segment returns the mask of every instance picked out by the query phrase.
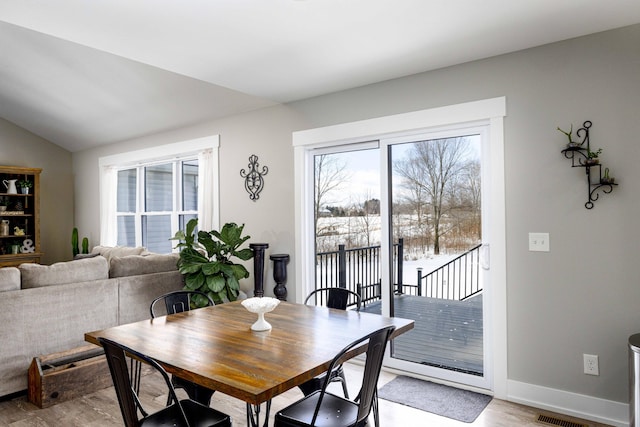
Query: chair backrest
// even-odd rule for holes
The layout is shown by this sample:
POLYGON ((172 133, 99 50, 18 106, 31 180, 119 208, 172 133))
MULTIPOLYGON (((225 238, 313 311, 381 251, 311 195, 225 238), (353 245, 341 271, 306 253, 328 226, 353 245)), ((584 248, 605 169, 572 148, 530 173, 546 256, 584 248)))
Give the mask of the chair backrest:
POLYGON ((319 288, 309 293, 304 302, 306 304, 313 298, 315 304, 318 297, 322 301, 326 301, 326 306, 330 308, 346 310, 351 300, 356 302, 356 310, 360 312, 361 304, 361 298, 359 294, 348 289, 331 287, 332 288, 319 288))
MULTIPOLYGON (((346 353, 368 340, 362 385, 360 391, 356 400, 359 404, 357 422, 353 425, 361 425, 368 416, 371 410, 374 399, 377 395, 377 384, 380 373, 386 347, 391 335, 395 329, 395 326, 388 326, 379 329, 351 343, 338 353, 334 358, 328 370, 330 372, 344 361, 343 359, 346 353)), ((316 419, 322 404, 323 397, 330 382, 330 377, 328 374, 324 381, 320 396, 318 400, 311 424, 315 425, 316 419)))
POLYGON ((166 314, 173 314, 191 310, 191 302, 192 298, 199 298, 203 301, 206 301, 209 306, 214 305, 214 301, 207 295, 200 291, 180 290, 167 293, 156 298, 150 305, 150 312, 152 319, 162 314, 157 311, 156 304, 164 300, 166 314))
POLYGON ((111 340, 100 337, 98 340, 104 349, 108 364, 124 421, 126 427, 139 427, 140 423, 138 416, 138 406, 142 409, 139 401, 133 390, 133 386, 129 373, 129 365, 127 362, 127 355, 152 366, 161 373, 167 385, 171 399, 179 406, 184 420, 186 421, 186 416, 182 407, 179 403, 178 399, 169 377, 165 370, 154 360, 142 354, 111 340))

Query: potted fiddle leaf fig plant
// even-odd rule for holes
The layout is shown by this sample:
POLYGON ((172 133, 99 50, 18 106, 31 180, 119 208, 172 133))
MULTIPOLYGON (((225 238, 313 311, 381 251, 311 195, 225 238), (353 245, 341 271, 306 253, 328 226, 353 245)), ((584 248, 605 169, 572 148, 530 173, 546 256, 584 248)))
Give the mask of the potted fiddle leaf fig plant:
MULTIPOLYGON (((249 276, 248 270, 241 264, 233 262, 233 257, 246 262, 253 257, 253 251, 248 248, 240 248, 251 236, 242 236, 244 225, 239 226, 234 223, 225 223, 221 230, 201 231, 196 232, 197 219, 191 219, 187 224, 185 230, 179 230, 171 240, 179 240, 176 248, 180 249, 180 256, 178 262, 178 269, 183 274, 185 281, 185 289, 201 291, 210 296, 216 304, 237 299, 240 289, 239 280, 249 276)), ((198 307, 206 306, 206 299, 202 297, 198 298, 194 297, 193 302, 198 307)))

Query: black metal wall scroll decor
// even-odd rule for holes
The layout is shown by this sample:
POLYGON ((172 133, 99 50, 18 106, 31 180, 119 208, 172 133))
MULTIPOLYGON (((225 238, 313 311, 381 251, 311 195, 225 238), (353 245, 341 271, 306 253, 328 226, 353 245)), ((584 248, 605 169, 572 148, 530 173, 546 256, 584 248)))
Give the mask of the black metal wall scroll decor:
POLYGON ((252 154, 249 158, 248 171, 241 169, 240 173, 241 177, 245 178, 245 188, 249 195, 250 200, 258 201, 260 192, 264 189, 264 177, 268 172, 268 166, 263 166, 261 172, 259 169, 258 156, 252 154))
POLYGON ((583 127, 577 130, 577 135, 578 139, 582 138, 582 141, 574 141, 572 137, 573 125, 568 132, 558 128, 559 131, 565 134, 568 138, 568 142, 565 148, 561 151, 567 159, 571 159, 571 166, 585 169, 586 174, 587 192, 587 201, 584 206, 588 209, 592 209, 595 201, 599 198, 598 192, 601 191, 606 194, 610 194, 617 185, 615 178, 611 177, 609 168, 605 168, 603 173, 599 157, 602 152, 601 148, 591 152, 589 131, 592 126, 592 122, 587 120, 583 123, 583 127))

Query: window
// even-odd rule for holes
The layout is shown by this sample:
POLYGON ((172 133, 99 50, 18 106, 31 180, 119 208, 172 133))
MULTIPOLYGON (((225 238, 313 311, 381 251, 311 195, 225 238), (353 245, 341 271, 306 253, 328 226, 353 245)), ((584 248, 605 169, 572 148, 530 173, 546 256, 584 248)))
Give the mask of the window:
POLYGON ((168 240, 192 218, 198 218, 200 229, 209 230, 218 228, 219 221, 218 157, 219 138, 214 136, 100 158, 101 224, 100 244, 106 246, 145 246, 150 252, 171 253, 176 242, 168 240))
POLYGON ((117 228, 117 244, 124 246, 145 246, 150 252, 170 253, 175 243, 169 240, 177 230, 182 229, 188 220, 197 217, 198 198, 198 159, 186 159, 157 164, 141 165, 134 168, 120 169, 117 174, 117 206, 116 210, 117 228))

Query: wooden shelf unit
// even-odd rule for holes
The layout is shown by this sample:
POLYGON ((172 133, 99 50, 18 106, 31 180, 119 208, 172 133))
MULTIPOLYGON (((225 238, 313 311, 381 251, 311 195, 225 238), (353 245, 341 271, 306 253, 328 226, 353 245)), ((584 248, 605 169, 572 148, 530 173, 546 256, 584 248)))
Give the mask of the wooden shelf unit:
POLYGON ((0 235, 0 267, 15 266, 24 263, 39 263, 41 258, 40 231, 40 177, 41 169, 10 166, 0 166, 0 199, 9 202, 6 211, 0 211, 0 220, 9 222, 9 235, 0 235), (25 179, 30 181, 34 184, 29 190, 29 194, 21 194, 19 186, 16 193, 7 193, 7 188, 3 182, 14 179, 21 180, 25 179), (31 239, 34 252, 23 253, 22 249, 25 239, 31 239), (25 235, 16 235, 14 230, 16 226, 24 230, 25 235), (11 248, 15 244, 20 246, 18 253, 12 253, 11 248))

